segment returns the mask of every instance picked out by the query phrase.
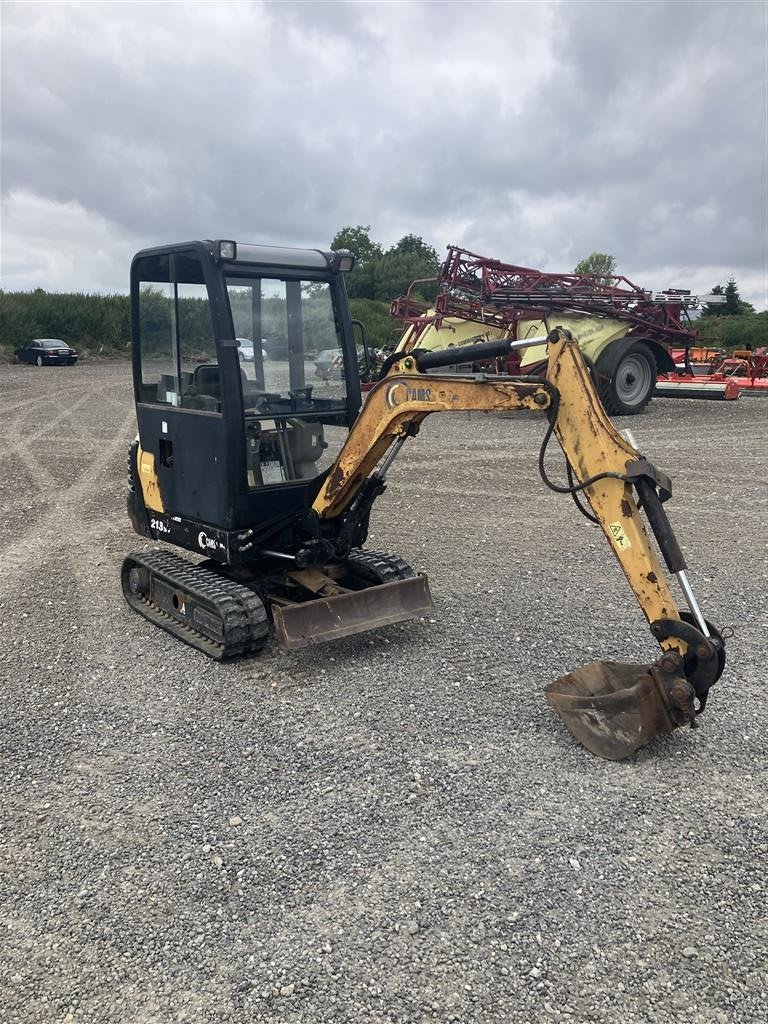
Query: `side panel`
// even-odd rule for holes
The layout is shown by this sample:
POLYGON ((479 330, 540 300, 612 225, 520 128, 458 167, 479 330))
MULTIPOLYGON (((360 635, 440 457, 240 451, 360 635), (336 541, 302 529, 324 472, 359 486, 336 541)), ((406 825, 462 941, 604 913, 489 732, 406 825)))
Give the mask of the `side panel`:
MULTIPOLYGON (((560 326, 569 331, 578 343, 582 353, 594 362, 611 346, 624 337, 632 325, 624 321, 605 317, 570 317, 564 314, 552 313, 550 320, 550 326, 560 326)), ((521 362, 523 367, 548 359, 548 350, 546 344, 524 350, 521 362)), ((527 336, 535 336, 548 333, 548 329, 543 321, 527 321, 521 324, 527 336)), ((522 332, 518 330, 518 337, 523 337, 522 332)))
POLYGON ((142 451, 152 457, 159 490, 159 504, 145 486, 144 465, 140 466, 142 489, 147 507, 226 527, 229 526, 228 485, 225 453, 225 425, 223 417, 182 409, 141 404, 136 408, 142 451))

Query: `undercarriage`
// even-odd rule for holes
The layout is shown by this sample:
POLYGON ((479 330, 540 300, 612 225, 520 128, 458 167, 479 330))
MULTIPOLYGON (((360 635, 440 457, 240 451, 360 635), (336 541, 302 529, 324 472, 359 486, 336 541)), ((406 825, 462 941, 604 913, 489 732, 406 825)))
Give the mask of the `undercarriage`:
POLYGON ((383 552, 352 549, 347 558, 319 567, 285 569, 276 558, 253 564, 232 566, 209 560, 196 564, 169 552, 135 552, 125 558, 122 570, 122 588, 128 604, 140 614, 195 649, 217 660, 258 654, 268 639, 271 620, 278 642, 285 649, 295 649, 411 619, 427 613, 432 607, 427 578, 416 574, 404 560, 383 552))

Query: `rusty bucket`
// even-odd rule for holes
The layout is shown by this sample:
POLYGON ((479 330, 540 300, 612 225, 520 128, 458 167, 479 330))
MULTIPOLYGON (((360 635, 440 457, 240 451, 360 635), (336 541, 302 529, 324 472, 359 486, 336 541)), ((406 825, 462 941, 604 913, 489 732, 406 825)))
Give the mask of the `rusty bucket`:
POLYGON ((656 665, 639 665, 605 661, 590 663, 557 679, 545 689, 546 699, 576 738, 595 755, 610 760, 620 760, 629 756, 656 736, 670 733, 679 723, 673 715, 665 681, 656 665))

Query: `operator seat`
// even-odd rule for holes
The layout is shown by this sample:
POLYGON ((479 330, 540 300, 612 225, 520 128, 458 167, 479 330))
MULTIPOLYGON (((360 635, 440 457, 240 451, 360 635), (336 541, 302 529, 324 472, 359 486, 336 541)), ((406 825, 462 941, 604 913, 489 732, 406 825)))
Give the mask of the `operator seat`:
MULTIPOLYGON (((191 385, 181 395, 181 404, 183 408, 217 412, 221 412, 221 392, 220 369, 218 364, 199 364, 192 375, 191 385)), ((245 386, 247 380, 246 375, 241 367, 240 372, 245 386)))
POLYGON ((194 370, 194 388, 197 394, 211 396, 220 401, 221 397, 220 370, 218 364, 201 364, 194 370))

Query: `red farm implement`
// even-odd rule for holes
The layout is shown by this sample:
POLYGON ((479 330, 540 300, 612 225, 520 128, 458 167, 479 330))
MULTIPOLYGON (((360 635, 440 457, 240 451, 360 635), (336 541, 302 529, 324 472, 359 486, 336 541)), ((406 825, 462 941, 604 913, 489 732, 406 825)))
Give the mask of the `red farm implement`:
MULTIPOLYGON (((585 355, 594 363, 603 402, 611 414, 632 414, 642 411, 654 392, 657 374, 675 374, 677 369, 668 349, 673 345, 686 351, 703 343, 690 318, 690 311, 720 300, 719 296, 700 297, 680 288, 657 293, 642 288, 624 276, 548 273, 483 257, 456 246, 449 246, 448 255, 436 280, 439 292, 431 306, 415 300, 414 293, 424 281, 414 282, 406 295, 392 303, 391 312, 409 325, 398 347, 444 347, 459 322, 477 324, 477 336, 525 338, 546 333, 552 325, 571 327, 585 355)), ((497 368, 510 373, 531 372, 546 356, 541 345, 508 358, 497 368)))

